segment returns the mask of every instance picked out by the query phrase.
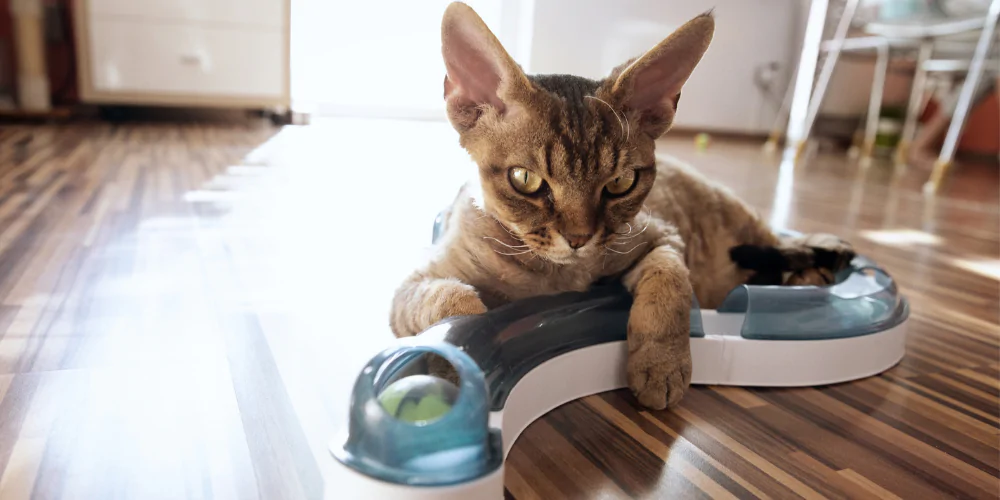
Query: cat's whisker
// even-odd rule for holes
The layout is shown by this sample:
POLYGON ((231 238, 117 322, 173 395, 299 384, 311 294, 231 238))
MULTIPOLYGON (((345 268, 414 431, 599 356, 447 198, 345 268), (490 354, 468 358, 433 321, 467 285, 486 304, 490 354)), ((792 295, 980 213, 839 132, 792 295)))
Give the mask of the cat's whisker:
MULTIPOLYGON (((606 105, 612 111, 619 123, 623 133, 625 133, 625 127, 623 124, 622 119, 617 112, 610 104, 603 100, 594 96, 585 96, 585 98, 590 98, 598 101, 606 105)), ((627 122, 627 116, 626 119, 627 122)))
POLYGON ((645 232, 648 226, 647 226, 633 235, 627 236, 621 236, 617 238, 617 241, 626 242, 630 241, 638 237, 643 233, 645 232))
POLYGON ((641 242, 630 249, 630 250, 622 252, 614 249, 607 246, 603 247, 607 250, 617 254, 624 255, 628 254, 640 247, 644 245, 649 242, 641 242))
POLYGON ((510 245, 498 239, 488 236, 484 236, 483 238, 500 244, 508 248, 518 250, 530 247, 526 244, 524 245, 510 245))
POLYGON ((620 240, 625 241, 631 240, 637 237, 647 230, 649 225, 649 218, 647 218, 646 223, 642 229, 633 235, 630 233, 623 236, 620 236, 616 239, 620 240))
POLYGON ((520 237, 516 235, 511 231, 502 223, 497 219, 495 217, 493 220, 503 229, 511 236, 515 239, 519 241, 523 241, 524 240, 520 237))
POLYGON ((513 256, 522 255, 530 253, 534 253, 531 249, 519 252, 513 252, 507 253, 499 251, 495 249, 492 249, 494 252, 500 255, 509 256, 513 256))
POLYGON ((627 113, 623 113, 623 114, 627 128, 625 142, 627 144, 629 140, 630 134, 630 124, 628 120, 627 113))
POLYGON ((621 236, 628 236, 633 230, 633 228, 631 224, 626 222, 625 224, 628 225, 629 229, 627 233, 612 233, 621 236))

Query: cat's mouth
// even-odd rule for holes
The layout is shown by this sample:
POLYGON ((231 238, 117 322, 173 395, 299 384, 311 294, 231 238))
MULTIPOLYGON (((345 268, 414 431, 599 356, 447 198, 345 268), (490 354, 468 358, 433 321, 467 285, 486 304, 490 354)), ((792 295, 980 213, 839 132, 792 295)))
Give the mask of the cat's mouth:
POLYGON ((594 235, 590 240, 581 246, 577 247, 572 246, 567 240, 560 236, 550 238, 544 247, 533 250, 543 258, 557 264, 566 265, 575 264, 592 258, 598 254, 599 244, 600 239, 599 235, 594 235))
POLYGON ((511 223, 505 224, 497 220, 495 221, 513 238, 509 241, 501 241, 500 237, 484 237, 495 246, 494 251, 503 255, 525 255, 532 258, 536 257, 549 262, 561 265, 573 265, 593 258, 600 253, 600 248, 604 239, 600 231, 589 238, 587 242, 580 246, 576 246, 558 232, 546 227, 534 229, 523 228, 511 223))

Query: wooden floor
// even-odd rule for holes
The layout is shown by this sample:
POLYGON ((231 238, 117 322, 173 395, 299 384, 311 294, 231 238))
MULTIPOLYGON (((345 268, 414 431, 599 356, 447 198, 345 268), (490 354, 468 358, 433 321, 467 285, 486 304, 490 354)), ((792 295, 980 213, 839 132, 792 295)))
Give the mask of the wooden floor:
MULTIPOLYGON (((391 340, 386 316, 393 288, 427 249, 435 212, 452 199, 459 181, 472 172, 447 125, 427 122, 332 121, 278 130, 259 124, 176 124, 0 126, 0 499, 344 498, 327 479, 333 467, 326 446, 345 420, 343 403, 362 363, 391 340)), ((1000 177, 995 166, 959 165, 940 198, 928 202, 918 190, 927 173, 913 168, 895 176, 879 165, 863 171, 837 156, 813 159, 793 169, 761 154, 758 145, 717 143, 699 154, 688 137, 665 142, 662 150, 686 160, 733 188, 777 224, 799 230, 838 232, 889 269, 913 304, 907 355, 899 366, 879 376, 848 384, 810 389, 774 390, 698 387, 674 411, 644 412, 625 390, 594 396, 560 407, 527 429, 509 455, 506 482, 508 498, 997 498, 1000 487, 1000 357, 998 290, 1000 275, 1000 177)))

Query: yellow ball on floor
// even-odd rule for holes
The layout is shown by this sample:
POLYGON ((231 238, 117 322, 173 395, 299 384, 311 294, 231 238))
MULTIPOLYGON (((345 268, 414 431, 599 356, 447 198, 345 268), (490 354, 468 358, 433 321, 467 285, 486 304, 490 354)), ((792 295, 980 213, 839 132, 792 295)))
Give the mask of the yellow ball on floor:
POLYGON ((704 151, 708 147, 710 140, 710 136, 705 133, 700 133, 695 136, 695 144, 696 148, 700 151, 704 151))

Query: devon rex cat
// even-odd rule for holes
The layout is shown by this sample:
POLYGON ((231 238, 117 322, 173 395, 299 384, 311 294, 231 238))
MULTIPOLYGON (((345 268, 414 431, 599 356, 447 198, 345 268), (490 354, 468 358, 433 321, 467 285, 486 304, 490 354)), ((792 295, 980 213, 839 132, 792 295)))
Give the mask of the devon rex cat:
POLYGON ((597 81, 570 75, 525 75, 472 8, 455 2, 445 11, 442 28, 443 54, 447 72, 443 87, 448 116, 479 170, 480 182, 465 186, 448 213, 447 227, 435 257, 415 272, 398 289, 392 307, 390 326, 397 336, 412 336, 446 317, 480 313, 507 302, 543 294, 584 290, 600 279, 620 279, 634 298, 627 329, 628 347, 627 382, 641 405, 659 410, 680 400, 690 381, 689 315, 692 292, 703 307, 714 308, 733 287, 750 281, 777 284, 824 284, 854 256, 849 246, 835 237, 820 234, 786 240, 775 235, 744 202, 687 167, 660 162, 654 155, 655 140, 670 129, 683 86, 708 47, 715 27, 711 12, 695 17, 645 54, 614 69, 608 77, 597 81))

